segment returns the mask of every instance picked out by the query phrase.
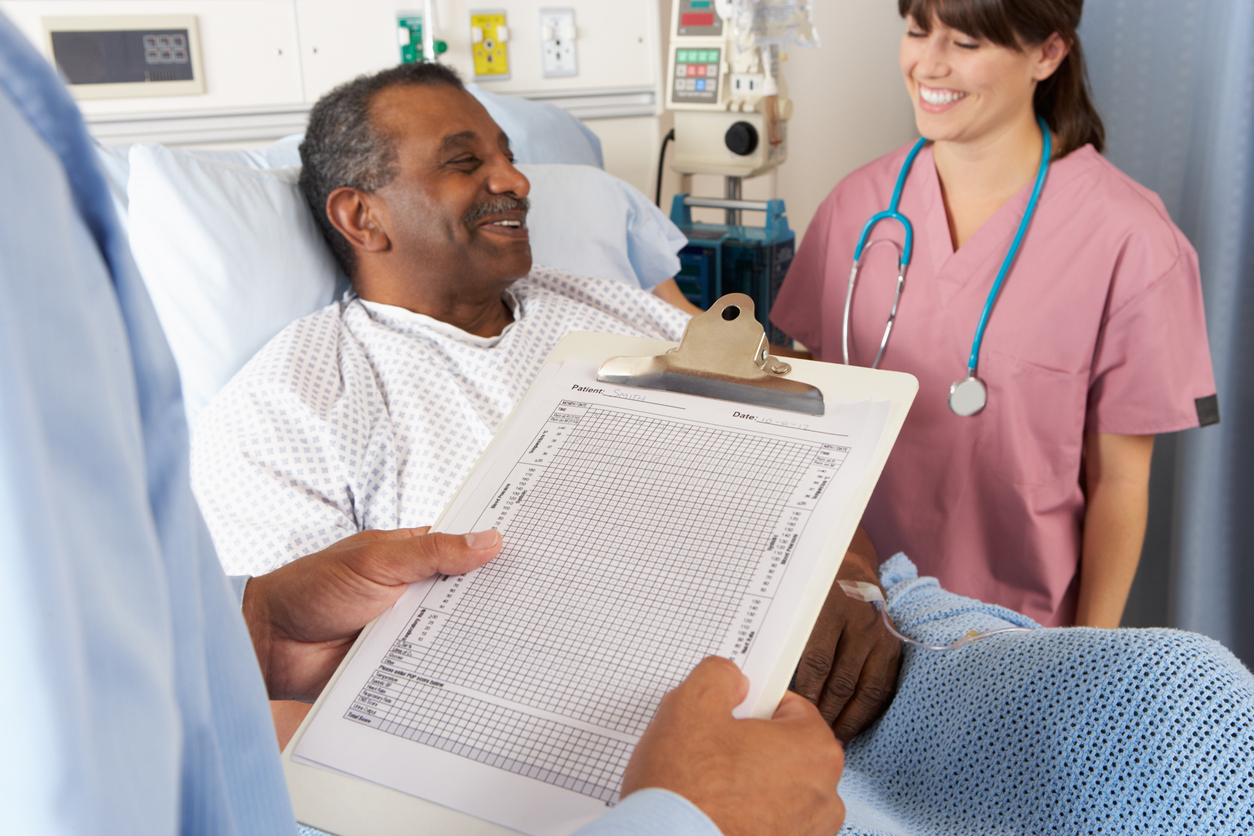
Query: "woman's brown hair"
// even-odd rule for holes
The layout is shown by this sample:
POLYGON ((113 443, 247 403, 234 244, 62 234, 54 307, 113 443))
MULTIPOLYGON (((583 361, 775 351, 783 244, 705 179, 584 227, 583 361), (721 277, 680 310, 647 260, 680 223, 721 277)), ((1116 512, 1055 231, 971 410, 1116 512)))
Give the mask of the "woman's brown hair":
POLYGON ((1070 46, 1067 56, 1051 76, 1038 84, 1034 97, 1035 112, 1044 119, 1058 139, 1055 157, 1061 157, 1087 144, 1092 144, 1100 153, 1104 148, 1104 126, 1092 102, 1082 50, 1076 31, 1081 17, 1083 0, 898 0, 899 12, 904 19, 908 14, 924 32, 930 31, 933 19, 970 36, 1018 51, 1044 43, 1055 32, 1070 46))

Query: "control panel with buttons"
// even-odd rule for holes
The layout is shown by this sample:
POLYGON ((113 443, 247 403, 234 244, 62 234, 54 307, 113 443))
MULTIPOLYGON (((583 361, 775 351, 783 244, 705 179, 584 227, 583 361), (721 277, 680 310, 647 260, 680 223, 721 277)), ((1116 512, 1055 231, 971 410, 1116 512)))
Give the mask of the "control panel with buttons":
POLYGON ((692 48, 680 47, 675 49, 674 74, 672 81, 672 98, 675 103, 717 104, 720 79, 720 60, 721 48, 692 48))
POLYGON ((670 44, 667 64, 666 105, 674 114, 674 148, 671 165, 674 170, 687 174, 716 174, 732 177, 753 177, 772 169, 786 159, 785 123, 792 111, 780 70, 779 50, 772 46, 746 46, 731 0, 674 0, 671 6, 670 44))
POLYGON ((147 65, 164 64, 185 64, 189 63, 188 40, 186 30, 173 33, 147 34, 142 35, 145 52, 145 61, 147 65))
POLYGON ((56 64, 71 84, 89 84, 185 81, 193 79, 187 30, 170 32, 119 31, 111 32, 77 32, 55 31, 50 34, 56 64))
POLYGON ((43 22, 50 55, 77 98, 109 98, 138 96, 199 94, 205 91, 200 69, 199 44, 196 17, 188 15, 120 15, 114 16, 44 17, 43 22))

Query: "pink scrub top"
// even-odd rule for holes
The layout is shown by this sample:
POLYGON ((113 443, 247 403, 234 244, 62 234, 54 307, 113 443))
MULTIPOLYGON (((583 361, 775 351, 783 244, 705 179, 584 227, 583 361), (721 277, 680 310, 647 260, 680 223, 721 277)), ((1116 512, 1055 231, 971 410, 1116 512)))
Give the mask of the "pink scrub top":
MULTIPOLYGON (((921 151, 905 184, 899 209, 914 225, 914 244, 898 315, 881 367, 916 375, 921 388, 865 515, 864 525, 883 558, 901 551, 950 590, 1019 611, 1050 627, 1075 623, 1084 505, 1082 458, 1084 433, 1159 434, 1214 422, 1218 417, 1196 254, 1155 194, 1135 183, 1087 145, 1052 163, 1037 209, 991 315, 980 354, 978 374, 988 387, 988 405, 976 417, 957 417, 948 407, 949 386, 964 375, 979 314, 1028 203, 1031 183, 1004 205, 955 253, 930 145, 921 151)), ((772 321, 824 361, 841 362, 843 302, 856 241, 867 218, 887 207, 907 147, 849 174, 824 201, 806 233, 771 313, 772 321)), ((869 366, 880 344, 896 281, 896 250, 883 243, 866 251, 852 309, 851 361, 869 366)), ((882 221, 870 237, 904 241, 901 225, 882 221)))

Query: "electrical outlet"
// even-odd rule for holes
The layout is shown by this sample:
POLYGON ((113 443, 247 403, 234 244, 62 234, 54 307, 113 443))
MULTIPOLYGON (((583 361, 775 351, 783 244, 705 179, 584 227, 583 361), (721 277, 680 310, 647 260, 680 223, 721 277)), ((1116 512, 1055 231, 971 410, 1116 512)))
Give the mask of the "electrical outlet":
POLYGON ((577 75, 576 43, 577 33, 573 8, 540 9, 539 18, 541 45, 542 77, 561 77, 577 75))
POLYGON ((475 80, 504 80, 510 77, 508 54, 509 29, 506 23, 506 14, 504 10, 494 9, 492 10, 472 10, 470 14, 471 40, 471 47, 475 80))

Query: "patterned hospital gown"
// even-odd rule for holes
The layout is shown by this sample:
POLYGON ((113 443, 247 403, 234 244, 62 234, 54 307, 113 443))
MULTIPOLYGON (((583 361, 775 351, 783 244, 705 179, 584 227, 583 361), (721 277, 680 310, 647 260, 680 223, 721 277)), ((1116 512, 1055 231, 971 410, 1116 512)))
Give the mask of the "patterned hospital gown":
POLYGON ((430 317, 351 296, 288 325, 243 368, 202 413, 196 425, 192 455, 192 484, 227 573, 258 575, 359 531, 429 525, 437 518, 561 338, 572 331, 588 331, 679 340, 688 317, 654 296, 618 282, 577 277, 538 266, 506 292, 516 320, 497 337, 480 338, 430 317))

